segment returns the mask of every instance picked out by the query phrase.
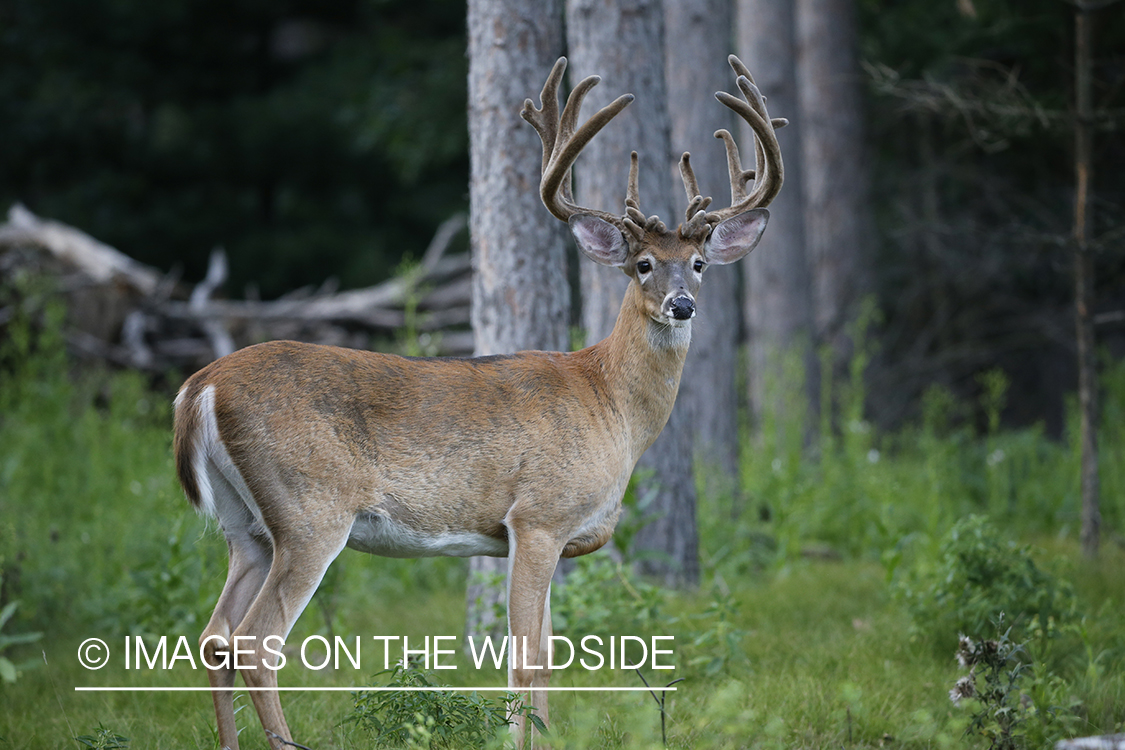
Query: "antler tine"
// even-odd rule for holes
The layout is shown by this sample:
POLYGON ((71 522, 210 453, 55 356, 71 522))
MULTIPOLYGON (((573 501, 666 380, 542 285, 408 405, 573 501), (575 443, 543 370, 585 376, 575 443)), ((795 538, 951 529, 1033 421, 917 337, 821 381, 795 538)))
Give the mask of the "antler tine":
POLYGON ((627 194, 625 204, 627 208, 632 208, 640 210, 639 195, 639 158, 638 151, 631 151, 629 176, 627 194))
POLYGON ((583 99, 590 89, 601 80, 598 76, 587 77, 572 90, 560 117, 558 113, 557 90, 567 63, 565 56, 556 62, 544 86, 540 109, 536 110, 529 99, 525 103, 520 115, 535 128, 543 142, 544 158, 540 189, 541 199, 551 213, 565 222, 576 213, 592 214, 619 226, 623 226, 621 217, 606 212, 580 207, 573 202, 569 185, 570 170, 579 153, 599 131, 634 99, 632 94, 622 95, 596 113, 580 127, 576 128, 583 99))
POLYGON ((728 55, 728 63, 736 75, 736 79, 739 77, 746 77, 751 83, 755 83, 753 77, 743 62, 735 55, 733 54, 728 55))
MULTIPOLYGON (((701 195, 695 175, 690 163, 690 152, 684 152, 681 158, 679 166, 681 176, 689 202, 693 202, 695 198, 701 195)), ((693 214, 690 210, 686 218, 690 219, 693 214)))
POLYGON ((735 140, 727 130, 716 131, 715 136, 723 140, 727 152, 732 198, 730 207, 708 215, 708 221, 714 223, 756 207, 763 207, 769 204, 780 190, 785 175, 780 148, 774 131, 788 122, 782 118, 773 119, 769 116, 763 96, 743 63, 733 54, 728 60, 736 76, 736 83, 744 98, 739 98, 725 92, 716 93, 717 99, 740 116, 751 128, 755 135, 755 170, 743 170, 735 140), (750 178, 755 180, 755 187, 747 194, 746 183, 750 178))
POLYGON ((745 200, 746 194, 745 186, 748 180, 755 178, 756 174, 755 170, 743 170, 736 141, 727 129, 720 129, 714 133, 715 138, 723 140, 726 148, 731 194, 731 202, 732 206, 745 200))
POLYGON ((685 221, 680 228, 680 235, 685 238, 700 234, 710 229, 706 222, 706 210, 712 199, 701 195, 699 190, 698 183, 690 162, 690 153, 685 151, 680 160, 680 171, 686 194, 689 200, 689 204, 685 212, 685 221))
POLYGON ((558 102, 558 89, 567 65, 567 59, 563 57, 556 61, 549 74, 540 95, 541 108, 536 109, 531 98, 526 99, 520 113, 522 118, 531 124, 539 135, 543 146, 542 171, 546 172, 557 140, 559 115, 558 102))

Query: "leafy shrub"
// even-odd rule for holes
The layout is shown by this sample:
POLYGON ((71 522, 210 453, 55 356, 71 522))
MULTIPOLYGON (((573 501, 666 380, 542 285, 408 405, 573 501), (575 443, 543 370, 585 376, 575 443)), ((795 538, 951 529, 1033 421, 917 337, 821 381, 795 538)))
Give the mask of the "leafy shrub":
MULTIPOLYGON (((371 734, 375 747, 474 748, 503 748, 513 711, 527 715, 531 724, 541 732, 547 730, 531 706, 519 706, 519 696, 510 693, 498 698, 486 699, 474 692, 468 694, 456 692, 403 690, 353 693, 353 712, 350 720, 371 734)), ((400 666, 376 675, 390 675, 387 687, 404 688, 436 688, 433 672, 400 666)))
POLYGON ((913 618, 916 632, 936 639, 949 638, 958 633, 981 634, 1004 613, 1016 633, 1031 632, 1038 628, 1053 633, 1057 626, 1076 620, 1076 601, 1072 587, 1037 566, 1028 548, 1006 539, 984 516, 971 515, 955 524, 941 543, 936 562, 922 557, 895 587, 896 594, 904 600, 913 618))
POLYGON ((204 548, 192 534, 185 534, 183 526, 194 527, 194 522, 184 523, 191 516, 183 515, 174 522, 164 545, 157 545, 146 554, 105 600, 106 614, 102 626, 111 631, 122 631, 137 636, 194 635, 200 631, 216 601, 215 586, 220 577, 215 560, 209 560, 204 548))
POLYGON ((576 558, 576 568, 568 574, 564 583, 552 597, 552 622, 556 631, 562 634, 586 634, 653 633, 662 630, 661 608, 666 600, 665 590, 633 576, 624 564, 612 560, 608 554, 596 554, 576 558))

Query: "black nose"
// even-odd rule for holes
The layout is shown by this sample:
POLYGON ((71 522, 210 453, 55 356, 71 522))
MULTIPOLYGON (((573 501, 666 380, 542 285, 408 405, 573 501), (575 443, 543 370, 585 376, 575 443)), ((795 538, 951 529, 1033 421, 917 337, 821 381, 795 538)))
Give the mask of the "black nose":
POLYGON ((678 320, 686 320, 692 318, 695 312, 695 305, 691 298, 685 296, 681 296, 674 299, 671 304, 672 317, 678 320))

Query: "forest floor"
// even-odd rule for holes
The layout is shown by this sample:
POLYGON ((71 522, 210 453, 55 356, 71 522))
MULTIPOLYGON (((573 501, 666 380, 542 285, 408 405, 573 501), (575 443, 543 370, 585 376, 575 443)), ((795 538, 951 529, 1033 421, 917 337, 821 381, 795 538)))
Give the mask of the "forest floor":
MULTIPOLYGON (((816 454, 806 451, 800 429, 787 442, 748 441, 739 492, 704 494, 698 507, 703 580, 693 592, 665 591, 601 553, 584 558, 553 593, 554 631, 579 645, 583 636, 632 637, 672 652, 649 658, 641 672, 614 666, 556 668, 552 687, 638 687, 681 679, 666 696, 664 723, 668 747, 842 748, 1048 747, 1056 738, 1125 731, 1125 552, 1120 541, 1125 519, 1125 366, 1107 366, 1103 386, 1103 545, 1097 561, 1083 559, 1077 545, 1077 454, 1069 439, 1049 439, 1039 430, 976 432, 947 418, 956 405, 939 395, 930 397, 921 424, 881 436, 860 420, 845 421, 840 435, 822 434, 816 454), (960 633, 995 643, 974 668, 975 696, 952 703, 949 692, 969 671, 955 659, 960 633)), ((0 748, 215 748, 214 715, 206 691, 77 691, 76 687, 205 688, 206 676, 194 647, 226 574, 225 546, 216 529, 193 514, 175 482, 170 449, 170 399, 131 374, 70 371, 61 342, 47 331, 36 338, 14 336, 0 360, 0 748), (79 664, 80 643, 99 637, 111 651, 108 665, 95 671, 79 664), (138 664, 138 641, 150 658, 165 635, 169 669, 138 664)), ((282 687, 333 687, 333 691, 285 692, 281 698, 296 740, 316 749, 383 746, 466 747, 473 729, 495 734, 497 692, 460 704, 448 693, 396 693, 382 703, 353 689, 388 684, 379 636, 407 636, 416 649, 427 636, 445 668, 416 672, 435 685, 504 687, 506 670, 474 665, 462 649, 467 563, 450 559, 400 560, 368 557, 348 550, 337 561, 288 640, 282 687), (317 670, 302 665, 299 644, 308 642, 307 662, 324 656, 316 636, 362 645, 361 661, 317 670), (442 724, 442 712, 471 717, 464 726, 442 724)), ((648 748, 662 743, 660 706, 648 692, 559 692, 550 695, 551 746, 648 748)), ((244 749, 267 744, 246 693, 238 692, 236 717, 244 749)), ((640 502, 630 494, 616 543, 629 560, 640 502)), ((983 410, 998 414, 1001 386, 983 410)), ((388 663, 402 657, 393 642, 388 663)), ((862 413, 844 403, 842 415, 862 413)))

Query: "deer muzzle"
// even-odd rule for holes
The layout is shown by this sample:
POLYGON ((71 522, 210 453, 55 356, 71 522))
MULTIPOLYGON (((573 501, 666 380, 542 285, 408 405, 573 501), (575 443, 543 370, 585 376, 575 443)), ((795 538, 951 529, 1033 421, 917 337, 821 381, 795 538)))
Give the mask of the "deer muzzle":
POLYGON ((666 302, 666 314, 670 317, 678 321, 684 321, 689 320, 695 316, 696 312, 694 299, 689 295, 685 294, 681 294, 672 298, 666 302))

